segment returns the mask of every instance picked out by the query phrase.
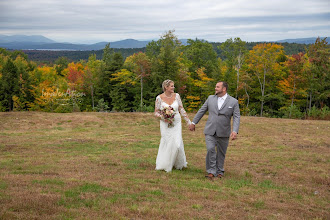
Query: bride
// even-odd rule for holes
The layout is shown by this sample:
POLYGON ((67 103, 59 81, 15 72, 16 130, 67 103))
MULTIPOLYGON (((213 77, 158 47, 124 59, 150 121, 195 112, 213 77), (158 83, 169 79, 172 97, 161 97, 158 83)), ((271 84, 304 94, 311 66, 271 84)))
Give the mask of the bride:
POLYGON ((168 172, 172 171, 172 168, 181 169, 187 166, 186 158, 184 150, 184 146, 182 138, 181 114, 184 119, 189 126, 191 123, 186 112, 183 107, 182 102, 178 93, 174 93, 174 82, 171 80, 166 80, 162 83, 162 87, 164 92, 156 97, 155 106, 155 116, 160 117, 160 124, 161 138, 156 161, 156 170, 164 170, 168 172), (169 120, 164 113, 169 108, 173 110, 174 115, 173 119, 169 118, 169 120))

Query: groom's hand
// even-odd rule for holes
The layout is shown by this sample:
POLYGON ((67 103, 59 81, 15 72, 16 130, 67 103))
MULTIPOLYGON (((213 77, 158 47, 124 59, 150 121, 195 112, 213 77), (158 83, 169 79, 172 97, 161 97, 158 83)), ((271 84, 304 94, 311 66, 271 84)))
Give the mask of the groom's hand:
POLYGON ((190 124, 189 127, 190 131, 195 131, 195 125, 194 124, 190 124))
POLYGON ((237 139, 237 133, 233 131, 230 136, 230 139, 233 140, 237 139))

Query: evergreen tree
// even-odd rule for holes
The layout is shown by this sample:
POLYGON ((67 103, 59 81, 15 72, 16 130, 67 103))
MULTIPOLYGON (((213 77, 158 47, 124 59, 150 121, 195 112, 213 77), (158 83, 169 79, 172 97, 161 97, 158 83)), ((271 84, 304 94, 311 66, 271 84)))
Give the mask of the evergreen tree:
POLYGON ((179 61, 180 57, 180 53, 182 49, 182 46, 176 35, 174 35, 174 31, 168 31, 156 42, 153 41, 148 44, 146 50, 147 50, 147 54, 151 60, 152 68, 151 78, 153 82, 153 86, 154 86, 152 94, 153 100, 161 91, 161 85, 164 80, 169 79, 173 80, 177 88, 183 87, 183 83, 179 79, 179 74, 181 66, 179 61))
POLYGON ((216 76, 218 68, 217 63, 217 55, 215 51, 213 49, 212 45, 206 41, 195 39, 197 40, 188 39, 187 43, 189 44, 184 48, 184 53, 187 59, 190 61, 189 72, 194 73, 196 74, 191 77, 195 78, 197 77, 196 72, 198 69, 205 68, 204 72, 206 73, 208 77, 212 77, 216 76))
POLYGON ((103 51, 103 63, 101 66, 101 72, 97 86, 95 90, 98 100, 99 99, 103 98, 105 104, 112 108, 112 99, 110 94, 113 88, 113 86, 111 82, 112 76, 115 72, 120 70, 122 67, 124 62, 121 53, 114 53, 112 48, 111 50, 110 46, 110 44, 111 43, 107 44, 103 51))
POLYGON ((0 92, 1 90, 1 105, 4 111, 12 111, 14 106, 13 105, 13 96, 18 96, 20 88, 19 87, 19 76, 17 68, 12 60, 9 58, 5 63, 5 64, 2 70, 1 85, 0 92))
POLYGON ((69 62, 68 58, 64 57, 59 57, 55 62, 55 68, 58 75, 63 76, 64 76, 62 71, 66 68, 68 67, 69 62))
POLYGON ((236 94, 236 98, 238 98, 238 89, 239 85, 240 71, 243 65, 245 59, 245 55, 247 51, 246 46, 246 42, 241 40, 240 38, 235 38, 234 41, 232 38, 228 39, 227 39, 225 43, 221 44, 220 48, 225 56, 228 67, 224 80, 231 84, 230 90, 231 92, 236 94))
POLYGON ((330 54, 330 48, 325 38, 323 39, 317 38, 316 42, 309 46, 307 56, 308 54, 310 65, 310 69, 307 73, 308 81, 308 94, 309 100, 308 107, 310 112, 312 107, 312 103, 318 107, 329 106, 330 104, 330 58, 329 60, 330 54))

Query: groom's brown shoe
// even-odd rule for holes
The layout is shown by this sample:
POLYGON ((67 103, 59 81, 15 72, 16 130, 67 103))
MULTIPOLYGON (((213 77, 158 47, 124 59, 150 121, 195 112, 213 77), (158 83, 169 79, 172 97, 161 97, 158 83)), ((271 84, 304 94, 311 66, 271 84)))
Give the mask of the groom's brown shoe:
POLYGON ((224 175, 219 174, 218 173, 217 178, 221 179, 223 176, 224 175))
POLYGON ((204 176, 211 180, 213 180, 214 176, 214 175, 210 173, 207 175, 204 176))

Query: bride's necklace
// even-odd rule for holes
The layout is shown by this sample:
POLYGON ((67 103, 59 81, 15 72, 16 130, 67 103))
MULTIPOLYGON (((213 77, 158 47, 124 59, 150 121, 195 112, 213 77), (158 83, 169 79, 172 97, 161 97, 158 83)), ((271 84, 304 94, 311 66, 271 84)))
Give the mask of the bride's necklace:
POLYGON ((170 97, 165 94, 167 93, 164 93, 165 97, 170 98, 172 98, 173 94, 172 92, 170 97))

